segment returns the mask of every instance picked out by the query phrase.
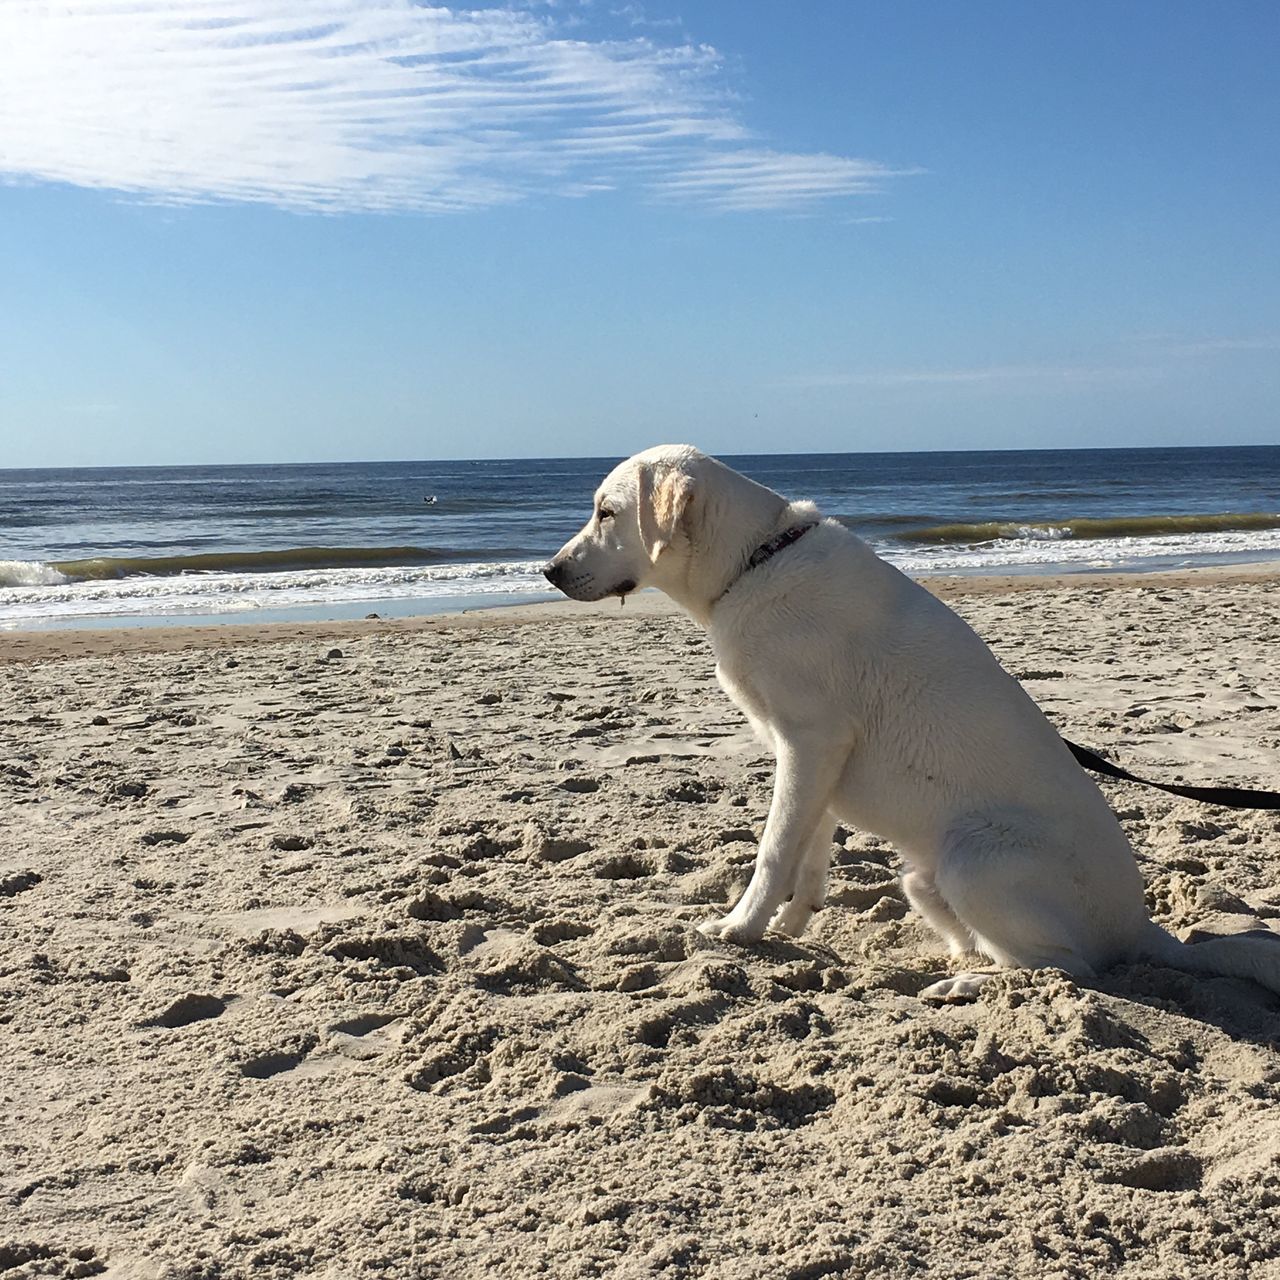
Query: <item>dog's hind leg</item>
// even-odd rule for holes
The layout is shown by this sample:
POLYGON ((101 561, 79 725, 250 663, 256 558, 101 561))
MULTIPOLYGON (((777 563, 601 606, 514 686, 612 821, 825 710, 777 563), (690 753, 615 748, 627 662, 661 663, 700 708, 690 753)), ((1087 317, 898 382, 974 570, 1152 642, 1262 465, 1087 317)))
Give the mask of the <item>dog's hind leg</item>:
MULTIPOLYGON (((911 869, 902 876, 903 891, 911 905, 947 944, 952 957, 956 958, 978 950, 978 945, 971 930, 962 923, 942 896, 932 878, 923 871, 911 869)), ((994 970, 960 973, 934 983, 920 992, 920 999, 958 1003, 975 999, 982 985, 994 975, 994 970)))
POLYGON ((779 732, 775 782, 768 820, 760 844, 751 881, 735 907, 722 919, 705 922, 699 929, 706 934, 743 942, 756 942, 801 875, 801 864, 824 817, 836 782, 846 762, 845 753, 833 750, 829 741, 815 736, 790 736, 779 732))
MULTIPOLYGON (((1060 968, 1076 977, 1089 978, 1095 976, 1095 969, 1081 955, 1078 949, 1067 943, 1043 943, 1038 947, 1030 946, 1014 951, 979 934, 974 936, 973 951, 992 956, 995 963, 990 969, 968 970, 937 981, 919 992, 919 998, 957 1003, 975 999, 981 988, 1002 969, 1027 968, 1060 968)), ((1010 909, 1019 910, 1015 902, 1010 909)))
POLYGON ((933 930, 947 943, 951 955, 954 959, 977 949, 972 931, 963 924, 940 894, 932 877, 922 870, 911 868, 902 875, 901 885, 908 902, 933 930))
POLYGON ((1087 954, 1085 922, 1077 917, 1085 904, 1064 899, 1061 881, 1041 873, 1041 860, 990 832, 982 838, 969 837, 952 844, 939 863, 933 886, 943 908, 949 911, 971 940, 970 947, 995 961, 993 970, 963 972, 933 984, 919 994, 924 999, 956 1001, 972 999, 997 970, 1008 968, 1058 968, 1078 977, 1093 977, 1096 969, 1087 954))
POLYGON ((821 909, 826 899, 828 881, 832 857, 832 841, 836 820, 829 815, 826 819, 821 820, 797 868, 789 900, 780 907, 769 924, 769 928, 793 936, 801 935, 816 912, 821 909))

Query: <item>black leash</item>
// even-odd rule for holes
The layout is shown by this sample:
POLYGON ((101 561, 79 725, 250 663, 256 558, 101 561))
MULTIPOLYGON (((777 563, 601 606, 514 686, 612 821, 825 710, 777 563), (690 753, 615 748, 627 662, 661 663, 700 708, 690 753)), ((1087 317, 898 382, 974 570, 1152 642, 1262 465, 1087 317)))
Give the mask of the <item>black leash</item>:
POLYGON ((1226 807, 1269 810, 1280 810, 1280 793, 1229 787, 1202 787, 1160 783, 1140 778, 1111 763, 1089 750, 1065 739, 1065 743, 1079 764, 1086 769, 1114 778, 1156 788, 1175 795, 1205 803, 1226 807))

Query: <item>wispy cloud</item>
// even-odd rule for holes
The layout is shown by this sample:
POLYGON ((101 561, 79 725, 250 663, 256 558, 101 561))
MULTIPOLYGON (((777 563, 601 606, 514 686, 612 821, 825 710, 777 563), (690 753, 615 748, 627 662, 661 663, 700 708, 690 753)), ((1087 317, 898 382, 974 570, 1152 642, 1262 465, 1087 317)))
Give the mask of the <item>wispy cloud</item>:
POLYGON ((572 18, 515 6, 454 10, 391 0, 75 0, 54 6, 32 0, 0 3, 0 179, 46 181, 121 191, 164 202, 248 201, 300 210, 448 212, 504 204, 541 194, 577 196, 633 185, 660 198, 725 210, 795 210, 838 198, 876 193, 903 168, 828 154, 795 154, 768 149, 734 113, 716 50, 676 36, 666 42, 634 31, 644 12, 631 5, 617 12, 626 30, 618 39, 584 39, 572 18))
POLYGON ((1266 335, 1208 338, 1195 340, 1170 342, 1167 348, 1170 354, 1190 356, 1210 356, 1238 352, 1269 352, 1280 351, 1280 335, 1266 335))
POLYGON ((847 387, 874 387, 887 388, 921 386, 954 386, 1029 383, 1092 383, 1143 376, 1152 371, 1145 368, 1109 366, 1037 365, 1007 365, 966 368, 891 370, 858 372, 797 374, 781 379, 777 385, 793 389, 813 389, 847 387))
POLYGON ((1201 368, 1216 357, 1280 351, 1280 335, 1268 334, 1190 339, 1162 333, 1136 335, 1098 352, 1091 362, 1048 364, 1009 364, 963 367, 800 372, 777 379, 772 385, 781 389, 816 390, 837 388, 986 387, 1029 385, 1085 386, 1099 383, 1172 377, 1187 368, 1201 368))
POLYGON ((611 15, 627 21, 632 27, 681 27, 683 23, 681 17, 671 16, 657 18, 650 16, 643 5, 635 3, 628 3, 610 10, 611 15))
POLYGON ((720 210, 761 209, 791 209, 817 199, 881 193, 888 179, 919 171, 895 169, 877 162, 843 158, 826 154, 798 155, 765 150, 745 149, 729 153, 703 154, 693 162, 654 182, 659 193, 669 199, 699 201, 720 210))

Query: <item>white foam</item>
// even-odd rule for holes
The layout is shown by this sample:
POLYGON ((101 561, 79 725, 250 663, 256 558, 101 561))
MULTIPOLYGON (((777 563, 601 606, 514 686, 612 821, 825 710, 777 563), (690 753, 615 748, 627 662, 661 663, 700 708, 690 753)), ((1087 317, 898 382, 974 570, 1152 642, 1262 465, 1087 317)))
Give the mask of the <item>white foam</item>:
POLYGON ((168 577, 143 576, 78 582, 55 573, 55 579, 0 586, 0 625, 80 617, 139 616, 227 613, 373 600, 441 599, 456 595, 527 595, 553 591, 541 574, 539 562, 477 562, 435 566, 305 570, 275 573, 194 572, 168 577))
POLYGON ((1259 560, 1280 555, 1280 530, 1235 530, 1177 535, 1078 540, 1064 539, 1006 539, 974 547, 946 546, 930 548, 877 545, 876 551, 905 572, 916 575, 952 572, 971 573, 987 570, 1034 569, 1142 568, 1177 560, 1193 563, 1256 555, 1259 560))
POLYGON ((50 565, 40 561, 0 560, 0 588, 9 587, 56 585, 68 582, 68 578, 50 565))

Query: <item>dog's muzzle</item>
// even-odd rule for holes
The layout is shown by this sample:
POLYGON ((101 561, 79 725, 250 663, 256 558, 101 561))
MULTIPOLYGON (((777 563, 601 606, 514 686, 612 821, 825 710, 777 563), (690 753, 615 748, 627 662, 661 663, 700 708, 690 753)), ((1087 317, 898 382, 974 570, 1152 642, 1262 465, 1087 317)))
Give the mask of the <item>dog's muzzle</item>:
POLYGON ((591 602, 610 596, 624 597, 636 589, 635 580, 627 579, 602 592, 595 589, 589 578, 574 574, 572 563, 568 560, 552 560, 542 567, 541 572, 548 582, 571 598, 591 602))

